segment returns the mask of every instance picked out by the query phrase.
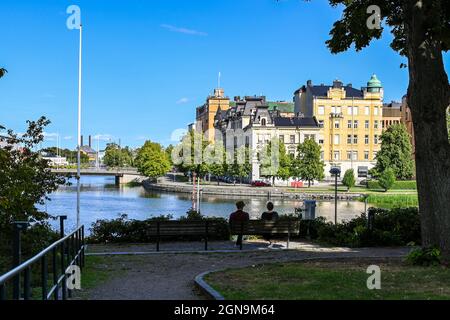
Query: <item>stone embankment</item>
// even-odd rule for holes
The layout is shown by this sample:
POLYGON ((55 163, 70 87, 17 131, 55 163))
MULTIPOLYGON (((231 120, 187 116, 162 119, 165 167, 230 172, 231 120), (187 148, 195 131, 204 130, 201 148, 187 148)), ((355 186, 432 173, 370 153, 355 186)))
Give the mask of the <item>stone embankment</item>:
MULTIPOLYGON (((273 198, 294 199, 305 200, 309 199, 324 200, 330 200, 334 199, 334 193, 312 192, 288 192, 280 188, 274 187, 252 187, 244 185, 225 185, 221 186, 207 185, 202 185, 200 191, 201 195, 217 195, 229 197, 256 197, 273 198)), ((184 183, 169 183, 165 181, 157 183, 146 180, 142 183, 146 190, 162 192, 183 193, 192 193, 192 186, 184 183)), ((338 193, 338 199, 343 200, 356 200, 362 197, 362 194, 348 194, 338 193)))

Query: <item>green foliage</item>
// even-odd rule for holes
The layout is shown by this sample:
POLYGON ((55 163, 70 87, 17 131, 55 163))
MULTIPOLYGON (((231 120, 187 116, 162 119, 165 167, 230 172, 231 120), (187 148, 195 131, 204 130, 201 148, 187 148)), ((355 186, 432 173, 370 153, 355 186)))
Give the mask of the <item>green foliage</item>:
POLYGON ((7 70, 3 68, 0 68, 0 78, 2 78, 7 72, 7 70))
POLYGON ((139 149, 135 162, 139 172, 145 176, 155 178, 165 175, 171 168, 171 164, 167 154, 160 144, 149 141, 146 141, 144 145, 139 149))
POLYGON ((356 180, 355 177, 354 170, 352 169, 348 169, 345 173, 343 178, 342 181, 343 185, 347 187, 349 191, 353 186, 354 188, 356 180))
POLYGON ((122 167, 133 166, 133 155, 131 150, 129 147, 121 148, 118 144, 114 143, 108 143, 105 150, 105 154, 103 160, 104 164, 109 167, 122 167))
MULTIPOLYGON (((417 208, 397 208, 389 210, 387 209, 369 208, 369 211, 375 215, 372 231, 367 228, 368 222, 367 217, 364 213, 360 217, 335 225, 331 222, 327 222, 321 217, 317 218, 309 223, 310 238, 333 245, 354 247, 377 246, 397 246, 406 245, 412 242, 417 243, 421 243, 420 228, 420 217, 417 208)), ((301 237, 306 236, 306 232, 307 222, 301 228, 301 237)))
POLYGON ((297 157, 294 161, 292 168, 292 176, 308 181, 308 186, 311 186, 311 181, 318 180, 322 180, 324 177, 324 171, 325 163, 320 159, 321 147, 312 139, 306 139, 303 143, 299 144, 297 149, 298 153, 297 157))
MULTIPOLYGON (((52 173, 47 160, 43 160, 38 152, 33 151, 44 140, 43 129, 51 122, 44 117, 36 121, 27 121, 28 128, 25 134, 20 137, 11 130, 7 131, 7 146, 0 149, 0 255, 10 259, 10 240, 12 236, 12 221, 26 221, 32 223, 32 227, 24 234, 23 243, 23 251, 25 256, 29 256, 42 249, 53 241, 53 234, 46 221, 52 217, 47 213, 39 210, 35 205, 43 205, 53 191, 57 190, 58 186, 65 183, 65 178, 52 173)), ((0 125, 0 130, 4 128, 0 125)))
POLYGON ((372 172, 378 175, 385 171, 388 168, 393 169, 395 176, 399 179, 410 179, 414 174, 414 166, 412 158, 412 148, 408 132, 403 124, 396 124, 391 126, 386 130, 385 130, 381 136, 382 141, 380 150, 377 154, 376 159, 377 163, 372 172))
MULTIPOLYGON (((42 149, 42 152, 45 152, 52 156, 55 156, 59 154, 59 156, 64 157, 66 158, 68 162, 72 164, 76 164, 77 162, 77 151, 75 150, 63 149, 59 149, 55 147, 50 147, 48 148, 42 149)), ((83 153, 80 153, 80 156, 81 164, 88 164, 89 162, 89 156, 83 153)))
MULTIPOLYGON (((90 243, 147 243, 155 241, 156 238, 148 235, 148 230, 155 221, 168 221, 173 219, 173 215, 164 215, 147 219, 143 221, 135 220, 130 220, 127 215, 121 215, 119 218, 111 220, 98 220, 92 224, 91 233, 87 240, 90 243)), ((206 220, 215 221, 218 225, 217 232, 208 237, 212 240, 228 240, 230 237, 227 220, 222 218, 205 217, 195 211, 189 210, 186 217, 179 217, 179 221, 199 220, 203 221, 206 220)), ((201 239, 201 236, 172 236, 163 238, 166 240, 177 240, 196 241, 201 239)))
POLYGON ((387 191, 392 188, 396 180, 395 173, 393 169, 389 168, 387 168, 379 175, 378 180, 378 184, 386 191, 387 191))
MULTIPOLYGON (((392 187, 391 190, 417 190, 417 184, 415 180, 397 180, 392 187)), ((371 180, 369 181, 368 182, 368 189, 376 190, 382 188, 379 184, 377 180, 371 180)))
POLYGON ((441 253, 439 249, 435 247, 430 247, 428 248, 418 248, 413 250, 408 254, 406 258, 406 262, 412 265, 427 266, 435 266, 441 264, 441 253))

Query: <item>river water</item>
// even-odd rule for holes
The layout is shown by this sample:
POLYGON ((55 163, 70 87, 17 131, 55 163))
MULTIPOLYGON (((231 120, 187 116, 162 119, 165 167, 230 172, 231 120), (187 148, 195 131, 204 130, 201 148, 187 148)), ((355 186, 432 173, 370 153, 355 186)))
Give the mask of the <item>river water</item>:
MULTIPOLYGON (((114 219, 125 213, 131 219, 143 220, 151 217, 170 214, 175 218, 185 215, 191 207, 191 199, 189 194, 164 193, 147 191, 142 187, 114 186, 114 177, 96 176, 81 176, 81 195, 80 220, 88 229, 97 219, 114 219)), ((68 215, 68 220, 66 224, 68 231, 76 226, 76 182, 72 181, 73 185, 60 187, 57 191, 50 195, 51 201, 47 201, 42 209, 53 215, 68 215)), ((228 217, 231 212, 235 210, 235 203, 237 198, 222 196, 203 196, 200 203, 201 214, 208 216, 228 217)), ((338 221, 349 220, 361 214, 364 210, 364 203, 353 201, 338 201, 338 221)), ((246 203, 245 211, 249 212, 251 218, 258 219, 265 208, 267 198, 252 198, 243 196, 238 199, 246 203)), ((294 213, 294 207, 303 207, 303 201, 274 199, 275 210, 282 214, 294 213)), ((322 216, 334 222, 334 201, 317 201, 316 216, 322 216)))

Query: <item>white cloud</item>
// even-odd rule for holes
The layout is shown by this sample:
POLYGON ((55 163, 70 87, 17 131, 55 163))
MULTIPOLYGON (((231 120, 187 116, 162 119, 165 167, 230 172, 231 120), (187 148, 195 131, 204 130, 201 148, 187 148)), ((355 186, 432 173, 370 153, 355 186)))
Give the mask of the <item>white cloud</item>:
POLYGON ((189 99, 185 97, 184 97, 180 99, 175 103, 180 104, 184 104, 190 101, 189 100, 189 99))
POLYGON ((207 36, 208 34, 204 32, 186 28, 178 27, 172 25, 166 24, 161 24, 160 26, 170 31, 180 33, 192 35, 203 36, 207 36))

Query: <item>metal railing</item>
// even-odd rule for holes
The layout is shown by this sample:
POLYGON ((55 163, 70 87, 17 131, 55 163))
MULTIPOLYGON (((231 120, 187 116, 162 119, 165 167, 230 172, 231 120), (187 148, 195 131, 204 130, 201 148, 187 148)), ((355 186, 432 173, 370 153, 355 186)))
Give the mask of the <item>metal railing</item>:
POLYGON ((52 299, 57 300, 61 299, 65 300, 72 295, 72 291, 67 286, 67 269, 71 266, 77 265, 81 270, 84 266, 85 260, 85 254, 84 225, 78 228, 70 234, 64 236, 64 225, 63 221, 66 217, 61 215, 61 231, 60 229, 61 238, 45 249, 26 261, 20 264, 20 233, 16 233, 14 249, 19 251, 14 254, 14 264, 19 264, 8 272, 0 276, 0 300, 29 300, 37 298, 44 300, 52 299), (32 276, 36 275, 32 271, 37 267, 38 273, 40 280, 36 283, 32 283, 32 276), (12 282, 12 288, 8 287, 12 282))

